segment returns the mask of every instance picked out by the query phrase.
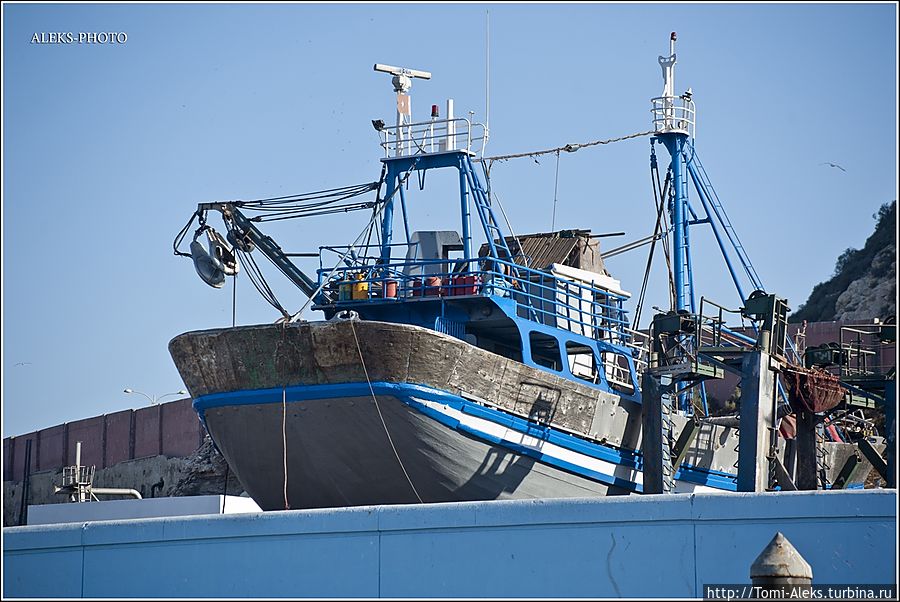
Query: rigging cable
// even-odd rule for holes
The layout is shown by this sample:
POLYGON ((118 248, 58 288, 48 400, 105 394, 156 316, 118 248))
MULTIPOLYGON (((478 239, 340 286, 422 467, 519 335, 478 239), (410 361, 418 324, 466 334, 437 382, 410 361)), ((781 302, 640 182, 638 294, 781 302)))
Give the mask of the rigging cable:
POLYGON ((519 238, 512 227, 498 194, 492 190, 490 179, 490 165, 484 162, 482 165, 485 176, 487 192, 489 201, 493 198, 497 199, 497 203, 511 236, 518 247, 518 251, 520 254, 526 269, 530 269, 528 258, 522 251, 522 246, 519 238))
POLYGON ((189 230, 194 219, 200 217, 202 226, 205 222, 205 219, 199 210, 194 212, 188 222, 176 236, 173 242, 173 250, 175 255, 178 256, 191 257, 191 254, 178 251, 178 248, 189 230))
MULTIPOLYGON (((674 278, 672 266, 671 254, 668 235, 662 238, 662 247, 667 268, 670 308, 675 306, 675 297, 674 278)), ((660 202, 664 207, 667 206, 666 200, 673 194, 670 188, 672 171, 671 173, 671 167, 667 170, 665 180, 661 187, 660 202)), ((663 224, 663 228, 666 233, 671 231, 668 221, 668 213, 664 210, 662 214, 663 224)), ((660 189, 658 170, 656 174, 657 188, 660 189)))
POLYGON ((241 202, 246 204, 275 205, 282 203, 320 199, 362 190, 362 192, 374 189, 374 186, 381 182, 371 182, 369 183, 359 184, 313 192, 251 200, 241 202))
POLYGON ((280 303, 265 278, 257 263, 251 254, 235 246, 238 255, 247 269, 247 274, 254 286, 266 302, 271 305, 281 313, 283 317, 289 317, 290 315, 280 303))
MULTIPOLYGON (((346 251, 338 260, 314 292, 299 310, 292 315, 287 315, 284 319, 292 322, 298 319, 302 313, 322 290, 329 281, 345 258, 349 255, 359 243, 365 235, 367 231, 375 222, 394 195, 397 194, 400 188, 408 179, 414 169, 416 168, 418 161, 414 160, 404 174, 398 178, 398 185, 390 195, 382 201, 376 200, 376 208, 370 221, 363 229, 346 251)), ((382 173, 381 183, 383 183, 386 169, 384 167, 382 173)), ((378 234, 378 229, 376 228, 376 237, 378 234)), ((380 192, 380 182, 378 188, 380 192)))
POLYGON ((657 214, 653 237, 651 243, 641 289, 638 299, 632 326, 632 330, 637 330, 639 325, 650 275, 655 248, 655 242, 660 237, 664 209, 664 205, 660 202, 657 189, 658 179, 658 170, 655 152, 651 144, 651 166, 650 175, 653 191, 654 203, 657 209, 657 214))
POLYGON ((481 161, 491 162, 526 157, 535 157, 546 154, 557 153, 561 151, 574 152, 580 149, 598 145, 603 145, 635 138, 655 134, 655 131, 647 131, 609 139, 593 141, 593 142, 577 144, 569 144, 559 147, 545 150, 481 158, 481 161))
POLYGON ((559 171, 560 157, 560 153, 557 149, 556 154, 556 168, 555 177, 554 192, 553 207, 551 227, 551 232, 555 230, 555 222, 557 203, 558 181, 559 171))
POLYGON ((347 320, 350 324, 356 344, 360 359, 371 395, 386 435, 396 458, 397 458, 399 465, 419 503, 424 503, 404 466, 395 446, 384 419, 368 373, 357 334, 355 328, 353 314, 351 314, 351 318, 347 320))
POLYGON ((282 407, 282 433, 283 455, 283 486, 284 510, 290 510, 290 506, 288 496, 288 459, 286 445, 286 385, 283 386, 282 407))

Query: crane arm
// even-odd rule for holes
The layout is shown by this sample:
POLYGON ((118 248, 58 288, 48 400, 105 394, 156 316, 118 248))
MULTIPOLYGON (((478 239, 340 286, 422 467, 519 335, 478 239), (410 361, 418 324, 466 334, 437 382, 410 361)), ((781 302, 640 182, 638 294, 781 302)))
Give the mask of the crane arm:
POLYGON ((233 203, 202 203, 198 205, 198 212, 203 213, 210 210, 215 210, 221 213, 226 223, 231 222, 239 239, 252 243, 257 248, 293 283, 306 295, 311 298, 315 295, 314 302, 318 304, 329 304, 330 300, 323 290, 317 293, 318 285, 294 264, 278 244, 269 236, 261 232, 252 221, 245 216, 233 203))

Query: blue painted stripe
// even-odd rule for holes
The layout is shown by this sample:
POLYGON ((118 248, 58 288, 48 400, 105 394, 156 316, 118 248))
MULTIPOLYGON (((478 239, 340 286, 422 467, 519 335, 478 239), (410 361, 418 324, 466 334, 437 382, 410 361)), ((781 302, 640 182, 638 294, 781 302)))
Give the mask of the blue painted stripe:
MULTIPOLYGON (((457 421, 413 399, 418 398, 440 403, 464 413, 493 422, 520 433, 543 440, 582 455, 639 470, 643 469, 640 453, 591 442, 547 426, 542 426, 502 411, 487 407, 442 390, 415 384, 378 381, 371 384, 376 395, 390 395, 444 425, 541 461, 580 475, 609 484, 641 492, 641 486, 621 478, 596 472, 495 437, 461 424, 457 421)), ((347 397, 368 397, 370 393, 368 383, 342 383, 338 384, 305 385, 211 394, 195 398, 193 406, 205 424, 205 412, 211 408, 239 405, 281 403, 283 395, 290 402, 347 397)), ((682 465, 674 477, 679 480, 726 490, 736 491, 736 477, 730 474, 686 465, 682 465)))

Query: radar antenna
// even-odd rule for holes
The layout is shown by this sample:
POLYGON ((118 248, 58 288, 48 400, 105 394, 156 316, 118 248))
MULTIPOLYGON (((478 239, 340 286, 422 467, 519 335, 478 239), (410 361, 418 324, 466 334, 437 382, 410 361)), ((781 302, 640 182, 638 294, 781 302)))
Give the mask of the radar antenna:
POLYGON ((408 131, 405 136, 403 126, 412 123, 411 98, 408 93, 412 85, 412 78, 431 79, 431 73, 429 72, 381 64, 375 64, 373 70, 393 75, 392 83, 397 96, 397 116, 396 120, 398 143, 398 150, 402 145, 402 141, 410 138, 408 131))

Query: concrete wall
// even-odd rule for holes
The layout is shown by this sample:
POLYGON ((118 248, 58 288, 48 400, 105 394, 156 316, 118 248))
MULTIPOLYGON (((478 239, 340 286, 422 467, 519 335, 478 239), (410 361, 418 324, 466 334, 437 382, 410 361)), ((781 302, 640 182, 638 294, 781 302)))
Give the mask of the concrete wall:
POLYGON ((75 463, 75 447, 77 441, 82 441, 82 463, 102 469, 126 460, 161 455, 176 457, 191 455, 203 441, 203 428, 191 405, 191 398, 70 422, 23 435, 3 439, 3 481, 22 481, 24 474, 25 446, 28 439, 32 440, 31 472, 55 470, 75 463))
POLYGON ((592 499, 506 501, 294 511, 8 528, 4 530, 3 596, 11 597, 508 597, 701 597, 703 584, 749 583, 749 564, 778 531, 782 531, 812 566, 815 583, 896 583, 896 490, 659 496, 592 499))

